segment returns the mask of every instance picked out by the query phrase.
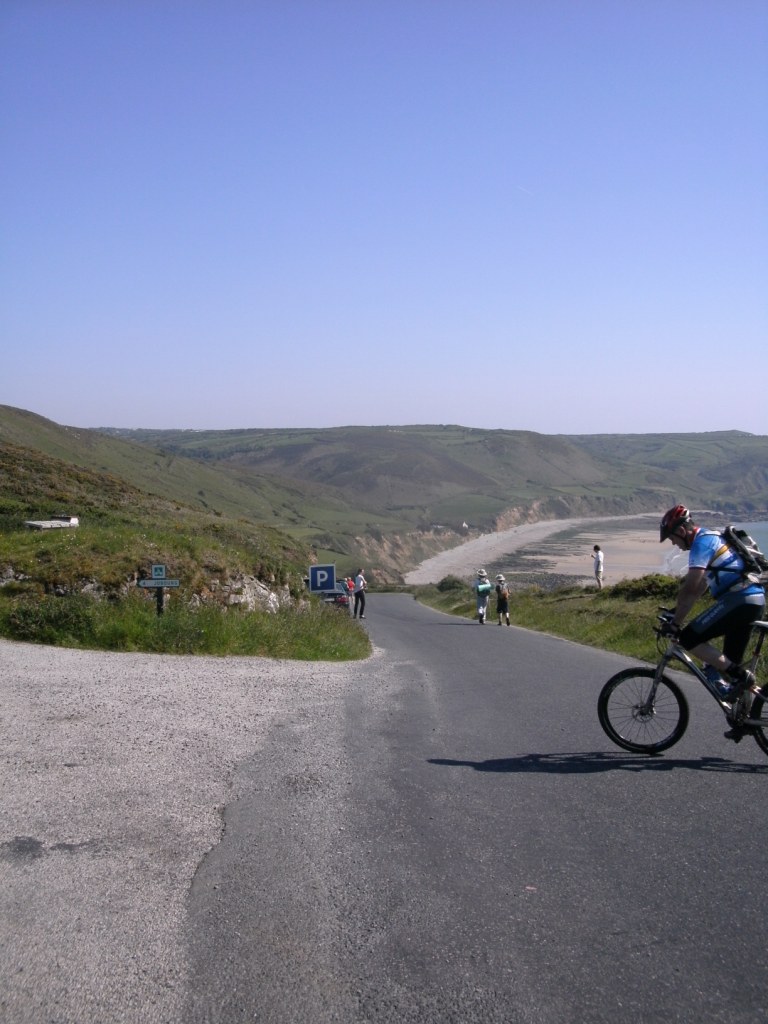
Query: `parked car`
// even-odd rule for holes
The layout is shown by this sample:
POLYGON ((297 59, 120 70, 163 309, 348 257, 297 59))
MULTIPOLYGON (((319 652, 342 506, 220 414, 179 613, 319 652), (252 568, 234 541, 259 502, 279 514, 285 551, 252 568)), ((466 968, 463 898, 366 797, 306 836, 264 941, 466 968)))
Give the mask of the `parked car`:
POLYGON ((334 591, 330 591, 322 593, 322 598, 324 603, 330 604, 349 613, 352 607, 353 598, 344 582, 337 582, 334 591))

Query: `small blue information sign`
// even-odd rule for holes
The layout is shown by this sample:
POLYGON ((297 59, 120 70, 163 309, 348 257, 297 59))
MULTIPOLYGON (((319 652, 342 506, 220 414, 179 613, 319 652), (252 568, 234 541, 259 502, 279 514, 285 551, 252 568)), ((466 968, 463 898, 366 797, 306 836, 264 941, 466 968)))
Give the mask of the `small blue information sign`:
POLYGON ((314 593, 331 591, 335 590, 336 585, 335 568, 335 564, 329 565, 314 565, 309 567, 309 590, 314 593))
POLYGON ((143 589, 152 589, 155 591, 157 607, 157 614, 162 616, 164 608, 164 593, 166 589, 172 589, 180 587, 180 580, 176 579, 170 579, 165 576, 166 568, 164 564, 153 564, 151 571, 152 573, 151 578, 142 578, 137 581, 138 586, 143 589))

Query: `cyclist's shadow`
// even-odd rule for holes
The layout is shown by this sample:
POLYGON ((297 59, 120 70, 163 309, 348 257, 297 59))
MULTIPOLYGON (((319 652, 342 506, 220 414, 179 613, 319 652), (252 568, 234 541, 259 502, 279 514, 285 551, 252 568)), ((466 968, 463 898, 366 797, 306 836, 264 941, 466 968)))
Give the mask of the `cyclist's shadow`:
POLYGON ((429 758, 428 763, 440 766, 457 767, 468 767, 480 772, 513 773, 575 774, 586 774, 613 771, 669 771, 681 769, 745 774, 768 774, 768 766, 733 762, 724 758, 710 757, 695 759, 666 758, 661 756, 635 755, 624 753, 585 752, 560 752, 562 753, 539 754, 533 753, 510 758, 489 759, 482 761, 460 760, 444 758, 429 758))

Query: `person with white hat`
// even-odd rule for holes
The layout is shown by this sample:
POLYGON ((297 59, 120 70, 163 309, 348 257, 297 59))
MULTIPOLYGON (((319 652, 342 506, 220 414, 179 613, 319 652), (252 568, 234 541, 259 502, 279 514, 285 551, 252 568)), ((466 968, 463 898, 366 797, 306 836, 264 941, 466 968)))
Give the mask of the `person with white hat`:
POLYGON ((476 578, 471 587, 476 591, 477 612, 477 616, 479 624, 484 624, 487 613, 491 589, 491 584, 484 568, 477 571, 476 578))
POLYGON ((499 573, 496 577, 496 609, 498 617, 498 625, 502 626, 502 617, 505 617, 507 626, 511 626, 509 611, 509 588, 507 583, 503 574, 499 573))

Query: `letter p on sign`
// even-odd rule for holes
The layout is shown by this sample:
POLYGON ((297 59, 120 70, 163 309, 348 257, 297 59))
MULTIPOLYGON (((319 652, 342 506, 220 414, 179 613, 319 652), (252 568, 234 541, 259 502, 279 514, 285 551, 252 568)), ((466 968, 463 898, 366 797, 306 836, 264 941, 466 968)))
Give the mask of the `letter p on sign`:
POLYGON ((317 565, 309 567, 309 586, 310 592, 323 592, 335 590, 336 583, 335 572, 335 565, 317 565))

